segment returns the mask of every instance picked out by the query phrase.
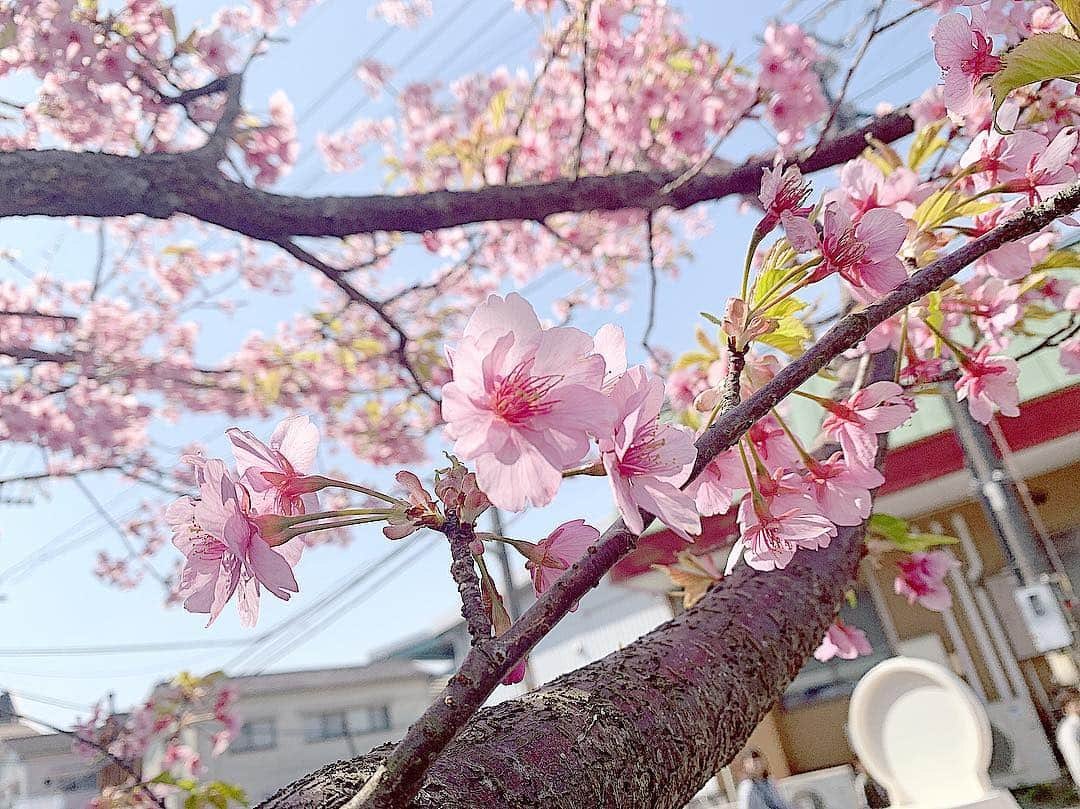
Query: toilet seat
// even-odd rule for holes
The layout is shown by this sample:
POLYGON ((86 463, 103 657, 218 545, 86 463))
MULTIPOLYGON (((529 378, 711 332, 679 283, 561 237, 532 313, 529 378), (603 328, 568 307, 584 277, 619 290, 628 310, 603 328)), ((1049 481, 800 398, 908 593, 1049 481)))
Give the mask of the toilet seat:
POLYGON ((1018 805, 1009 793, 993 789, 987 772, 991 756, 991 729, 985 711, 967 685, 941 665, 925 660, 901 657, 884 661, 866 673, 855 688, 849 706, 849 733, 851 744, 870 775, 888 791, 893 805, 925 809, 953 809, 960 807, 987 809, 1014 809, 1018 805))

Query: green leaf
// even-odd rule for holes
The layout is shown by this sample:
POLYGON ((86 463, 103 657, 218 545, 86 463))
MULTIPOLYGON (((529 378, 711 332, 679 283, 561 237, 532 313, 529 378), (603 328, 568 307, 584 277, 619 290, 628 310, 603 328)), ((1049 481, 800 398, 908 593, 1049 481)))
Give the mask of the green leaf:
POLYGON ((1065 15, 1076 32, 1080 33, 1080 0, 1055 0, 1056 4, 1065 15))
POLYGON ((918 533, 916 534, 909 534, 903 538, 901 542, 894 542, 898 549, 907 552, 914 552, 923 551, 934 546, 956 544, 960 543, 958 539, 950 536, 931 533, 918 533))
POLYGON ((781 315, 780 312, 793 306, 797 307, 794 312, 806 307, 805 303, 789 298, 774 307, 770 308, 768 316, 777 320, 777 327, 772 331, 758 338, 758 341, 771 346, 793 357, 797 357, 805 352, 807 344, 813 336, 810 330, 802 320, 790 313, 781 315))
POLYGON ((1045 259, 1033 267, 1033 272, 1055 269, 1071 269, 1080 268, 1080 250, 1072 247, 1067 247, 1052 251, 1045 259))
POLYGON ((711 314, 703 311, 699 313, 704 318, 714 324, 723 327, 723 319, 711 314))
POLYGON ((495 93, 490 100, 488 110, 489 119, 496 130, 501 128, 505 119, 510 95, 510 89, 508 88, 495 93))
POLYGON ((901 540, 908 535, 908 522, 900 518, 885 514, 875 513, 869 518, 868 529, 872 532, 894 541, 901 540))
POLYGON ((695 64, 686 51, 678 54, 674 54, 668 57, 666 61, 669 66, 675 70, 684 73, 689 74, 694 71, 695 64))
POLYGON ((868 523, 868 530, 888 540, 899 550, 906 552, 924 551, 928 548, 942 545, 957 544, 960 540, 950 536, 931 533, 912 532, 909 523, 905 520, 888 514, 873 514, 868 523))
POLYGON ((853 609, 857 608, 858 603, 857 599, 857 595, 853 589, 847 589, 844 594, 846 603, 853 609))
POLYGON ((908 164, 911 169, 917 170, 933 155, 948 145, 948 141, 938 134, 947 121, 943 119, 927 125, 918 131, 911 144, 908 155, 908 164))
POLYGON ((991 77, 990 85, 993 97, 993 117, 997 129, 996 116, 998 111, 1010 92, 1023 86, 1051 79, 1070 77, 1080 73, 1080 41, 1052 32, 1036 34, 1024 40, 1002 56, 1003 67, 991 77))

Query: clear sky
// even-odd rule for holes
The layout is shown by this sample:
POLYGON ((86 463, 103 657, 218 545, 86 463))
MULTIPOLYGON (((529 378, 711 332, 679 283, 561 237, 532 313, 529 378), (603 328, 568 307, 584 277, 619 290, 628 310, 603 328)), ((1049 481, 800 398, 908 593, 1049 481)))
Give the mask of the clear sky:
MULTIPOLYGON (((0 687, 15 691, 21 711, 54 723, 66 723, 110 690, 122 708, 140 700, 154 682, 183 668, 198 672, 221 668, 246 648, 206 648, 142 654, 27 657, 12 652, 45 647, 187 641, 202 643, 254 638, 313 604, 367 564, 394 549, 376 529, 357 532, 351 546, 309 551, 297 571, 302 591, 288 605, 266 596, 257 630, 242 630, 231 606, 211 629, 180 609, 163 609, 161 589, 149 580, 133 592, 122 592, 99 583, 90 573, 99 547, 121 555, 121 540, 77 487, 60 481, 42 489, 32 505, 0 505, 0 687), (4 572, 30 555, 51 556, 16 575, 4 572)), ((366 17, 367 2, 325 0, 252 68, 246 89, 254 106, 282 87, 302 114, 328 88, 335 88, 327 102, 301 120, 302 162, 277 190, 310 194, 375 192, 382 182, 377 165, 352 175, 326 175, 313 148, 314 135, 360 116, 392 115, 390 100, 364 101, 365 91, 355 79, 341 77, 387 30, 366 17)), ((447 553, 432 539, 401 576, 365 595, 380 577, 376 574, 311 619, 307 633, 283 652, 272 648, 230 671, 353 664, 400 638, 448 625, 457 612, 456 592, 446 572, 447 553)), ((392 65, 403 64, 393 81, 398 88, 408 81, 528 65, 535 49, 536 22, 512 9, 511 0, 435 0, 435 17, 413 31, 396 31, 373 55, 392 65)), ((684 262, 679 279, 662 281, 655 342, 679 351, 692 341, 692 324, 703 307, 719 311, 733 287, 751 223, 731 200, 708 206, 713 233, 691 244, 696 254, 684 262)), ((917 16, 871 50, 850 94, 866 107, 881 99, 903 104, 935 80, 927 35, 929 13, 917 16)), ((738 61, 754 56, 754 39, 770 16, 794 6, 785 18, 798 21, 824 4, 820 1, 672 0, 686 16, 688 31, 734 51, 738 61)), ((0 248, 19 250, 26 266, 63 277, 87 277, 94 260, 93 240, 64 223, 30 220, 0 221, 0 248)), ((564 519, 583 516, 601 527, 613 511, 603 480, 568 481, 554 506, 514 521, 511 535, 535 539, 564 519)), ((310 282, 301 278, 291 299, 269 299, 226 319, 207 319, 204 333, 211 343, 232 347, 269 315, 282 318, 312 299, 310 282)), ((637 345, 644 323, 643 273, 637 274, 627 312, 584 312, 575 324, 590 330, 613 318, 626 330, 633 360, 643 359, 637 345)), ((213 436, 208 448, 223 456, 225 420, 199 417, 154 431, 164 458, 171 447, 213 436)), ((124 520, 140 508, 143 494, 116 478, 101 476, 86 482, 111 517, 124 520)), ((765 130, 751 126, 731 140, 723 154, 734 159, 771 146, 765 130)), ((868 2, 846 0, 836 3, 825 32, 847 30, 863 16, 868 2)), ((36 467, 34 452, 0 446, 0 478, 36 467)), ((209 14, 220 2, 184 0, 176 3, 181 25, 209 14)), ((555 277, 529 294, 539 310, 573 282, 555 277)), ((0 96, 17 98, 27 85, 0 79, 0 96)), ((891 0, 886 20, 912 7, 910 0, 891 0)), ((0 279, 16 278, 15 271, 3 265, 0 279)), ((256 430, 264 425, 251 421, 240 426, 256 430)), ((390 272, 407 271, 400 262, 390 272)), ((339 455, 332 462, 350 465, 339 455)))

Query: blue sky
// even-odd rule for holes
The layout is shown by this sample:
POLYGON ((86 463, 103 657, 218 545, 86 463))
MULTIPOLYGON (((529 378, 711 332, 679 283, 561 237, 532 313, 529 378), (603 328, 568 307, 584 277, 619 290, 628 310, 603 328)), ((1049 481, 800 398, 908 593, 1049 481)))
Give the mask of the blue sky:
MULTIPOLYGON (((120 540, 75 485, 60 482, 43 489, 31 506, 0 505, 0 686, 14 690, 25 713, 56 723, 67 722, 107 691, 115 692, 120 707, 139 701, 154 682, 183 668, 202 672, 224 666, 240 649, 214 648, 162 653, 59 657, 13 656, 10 651, 46 647, 252 638, 316 602, 346 575, 393 549, 377 530, 359 531, 349 548, 318 548, 307 555, 297 570, 302 592, 288 604, 265 597, 258 631, 241 630, 231 607, 210 630, 195 616, 161 607, 161 590, 149 581, 133 592, 120 592, 101 584, 89 574, 99 547, 121 554, 120 540), (63 551, 19 577, 1 573, 34 552, 63 551)), ((403 575, 340 615, 332 627, 316 633, 286 655, 267 661, 274 669, 355 663, 396 639, 446 625, 457 613, 456 593, 446 573, 447 554, 432 540, 422 556, 403 575)), ((394 80, 398 87, 411 80, 528 65, 535 42, 535 21, 512 10, 510 0, 435 0, 436 15, 415 31, 396 31, 373 55, 393 65, 410 58, 394 80)), ((285 89, 300 114, 385 33, 385 27, 367 19, 367 3, 326 0, 253 67, 246 86, 250 105, 257 109, 274 90, 285 89)), ((752 223, 729 200, 708 207, 714 231, 691 245, 696 255, 684 262, 679 280, 662 280, 655 342, 679 350, 692 340, 691 326, 702 307, 718 311, 731 292, 752 223)), ((929 13, 899 28, 870 52, 851 95, 868 92, 862 106, 884 99, 902 104, 935 80, 927 37, 929 13)), ((754 39, 767 18, 794 4, 788 19, 801 20, 821 0, 742 2, 738 0, 676 0, 691 33, 734 50, 739 60, 754 54, 754 39)), ((93 264, 94 241, 64 223, 35 220, 0 220, 0 247, 20 250, 26 266, 66 277, 86 277, 93 264)), ((602 526, 613 511, 603 480, 568 481, 554 507, 521 517, 509 534, 535 539, 563 519, 582 516, 602 526)), ((364 102, 365 92, 356 80, 344 80, 325 103, 301 121, 302 152, 311 152, 315 133, 336 126, 358 104, 358 115, 379 116, 393 112, 386 100, 364 102)), ((278 190, 311 194, 375 192, 382 182, 377 165, 346 177, 325 174, 316 155, 306 157, 278 190)), ((633 360, 642 360, 637 344, 644 325, 644 280, 640 272, 633 282, 630 309, 624 313, 585 312, 575 323, 590 330, 613 318, 627 331, 633 360)), ((155 431, 160 443, 174 446, 213 434, 209 449, 226 454, 221 434, 227 421, 202 417, 155 431)), ((93 494, 118 520, 139 509, 141 492, 112 477, 87 480, 93 494)), ((268 313, 263 307, 207 322, 205 336, 233 346, 268 313)), ((724 150, 733 159, 770 147, 765 131, 748 126, 724 150)), ((34 452, 0 447, 0 477, 33 468, 34 452)), ((834 12, 825 31, 842 31, 857 22, 868 3, 847 0, 834 12)), ((292 298, 266 303, 281 318, 313 298, 309 278, 299 278, 292 298)), ((177 2, 181 27, 220 5, 204 0, 177 2)), ((558 277, 531 296, 540 309, 572 283, 558 277)), ((0 80, 0 96, 17 97, 26 86, 0 80)), ((886 19, 910 8, 910 0, 892 0, 886 19)), ((15 272, 2 265, 0 280, 15 272)), ((389 272, 409 272, 401 263, 389 272)))

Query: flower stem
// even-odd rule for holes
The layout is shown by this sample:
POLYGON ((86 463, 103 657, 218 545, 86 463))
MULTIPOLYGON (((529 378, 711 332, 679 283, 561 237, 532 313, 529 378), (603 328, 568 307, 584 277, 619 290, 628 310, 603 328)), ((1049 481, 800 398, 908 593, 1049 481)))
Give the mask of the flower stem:
POLYGON ((361 485, 329 478, 323 478, 326 482, 326 486, 348 490, 363 494, 396 505, 401 504, 401 500, 361 485))
POLYGON ((797 437, 775 407, 771 409, 772 414, 796 449, 804 463, 809 469, 815 461, 807 452, 797 437))

